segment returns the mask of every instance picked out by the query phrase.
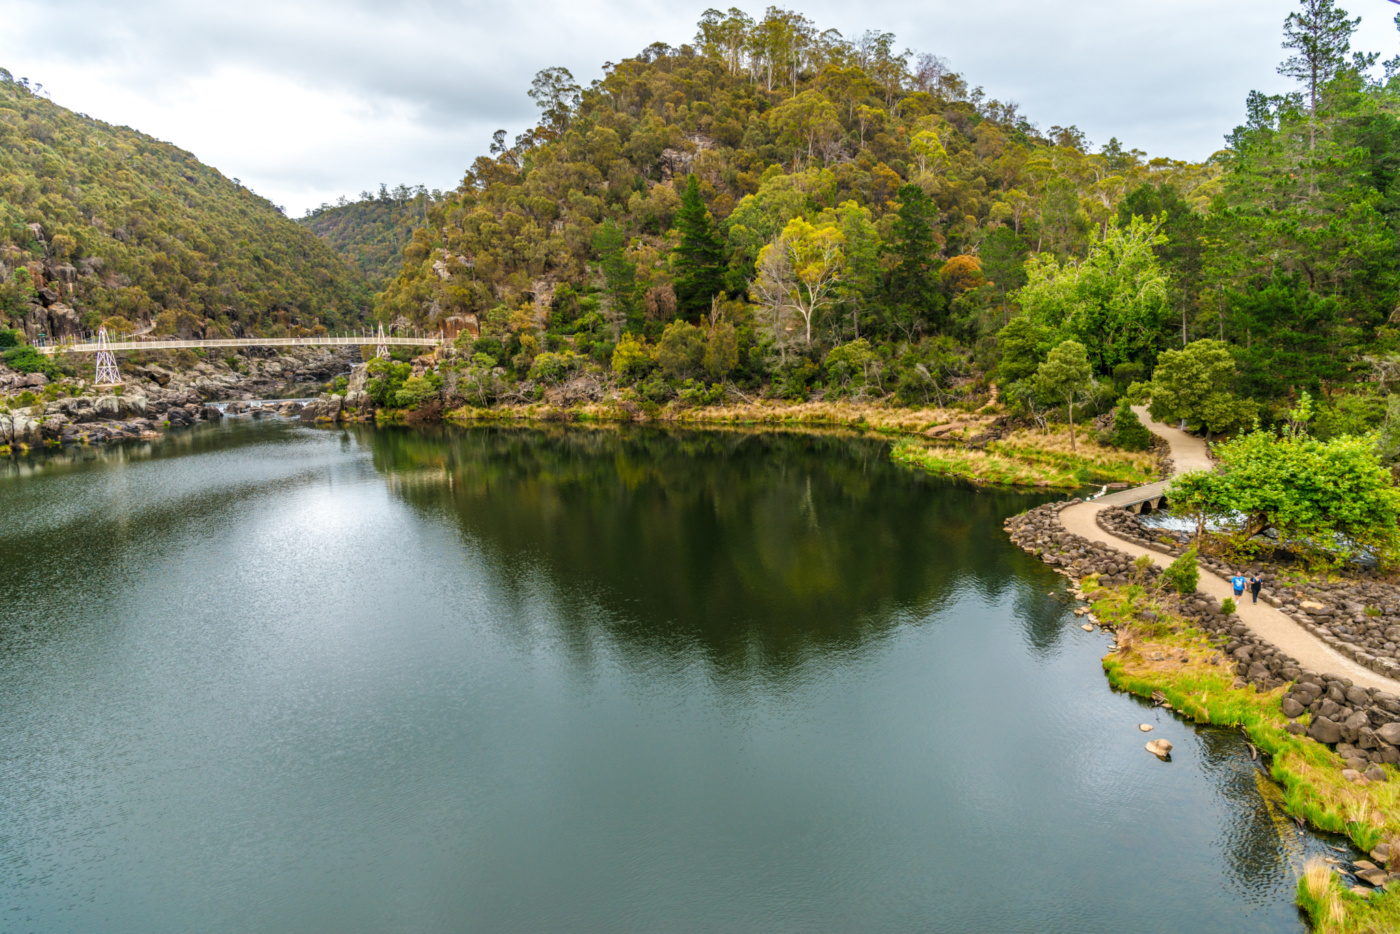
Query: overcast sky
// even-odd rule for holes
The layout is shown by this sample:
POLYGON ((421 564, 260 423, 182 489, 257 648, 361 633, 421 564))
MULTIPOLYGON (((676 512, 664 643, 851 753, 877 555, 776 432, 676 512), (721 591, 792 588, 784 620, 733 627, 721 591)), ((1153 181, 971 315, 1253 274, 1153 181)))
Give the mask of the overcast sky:
MULTIPOLYGON (((56 103, 112 123, 126 124, 184 148, 299 216, 306 208, 388 182, 452 188, 498 126, 517 132, 530 122, 535 109, 525 93, 534 72, 563 64, 584 84, 599 76, 602 63, 627 58, 654 41, 689 42, 706 4, 623 0, 538 0, 534 3, 470 0, 244 0, 232 4, 180 0, 0 0, 0 66, 44 85, 56 103)), ((1153 155, 1200 160, 1220 147, 1222 135, 1242 120, 1244 95, 1253 87, 1273 94, 1288 87, 1276 74, 1282 20, 1297 4, 1288 0, 978 0, 923 0, 912 2, 812 0, 786 5, 851 38, 872 27, 897 33, 901 47, 940 54, 989 96, 1017 102, 1040 127, 1075 124, 1098 146, 1113 136, 1153 155)), ((1400 7, 1386 0, 1342 0, 1363 21, 1356 47, 1392 55, 1400 50, 1393 18, 1400 7)), ((761 17, 763 4, 742 5, 761 17)))

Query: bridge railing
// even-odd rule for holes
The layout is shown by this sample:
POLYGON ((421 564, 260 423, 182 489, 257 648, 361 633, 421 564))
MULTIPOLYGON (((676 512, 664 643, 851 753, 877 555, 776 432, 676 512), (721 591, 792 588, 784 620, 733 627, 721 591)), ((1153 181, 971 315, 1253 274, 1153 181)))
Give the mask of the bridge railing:
MULTIPOLYGON (((440 336, 407 337, 403 336, 380 336, 372 335, 270 338, 242 338, 195 340, 177 340, 109 341, 106 348, 112 351, 189 349, 198 348, 269 346, 376 346, 381 344, 391 346, 440 346, 446 341, 440 336)), ((91 341, 65 343, 33 347, 37 352, 49 355, 59 352, 93 353, 99 348, 95 339, 91 341)))

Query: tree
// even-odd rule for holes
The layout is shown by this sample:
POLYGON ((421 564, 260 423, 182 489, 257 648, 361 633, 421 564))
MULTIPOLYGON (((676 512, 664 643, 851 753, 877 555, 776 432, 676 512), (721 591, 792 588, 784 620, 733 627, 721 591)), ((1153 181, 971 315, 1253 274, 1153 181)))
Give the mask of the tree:
POLYGON ((545 125, 556 133, 562 133, 567 127, 581 101, 581 91, 568 68, 556 66, 541 70, 537 73, 527 94, 540 107, 545 125))
POLYGON ((843 239, 840 229, 833 225, 817 227, 800 217, 789 223, 777 240, 765 247, 759 258, 760 278, 758 292, 764 304, 774 308, 774 320, 780 320, 784 308, 798 315, 804 323, 805 344, 810 346, 812 321, 817 314, 834 304, 837 298, 837 287, 842 277, 844 258, 842 251, 843 239))
POLYGON ((1166 240, 1158 233, 1156 223, 1133 216, 1126 228, 1112 220, 1103 239, 1092 245, 1084 261, 1068 260, 1062 264, 1047 252, 1031 258, 1026 265, 1028 282, 1017 294, 1025 316, 1065 338, 1093 348, 1094 370, 1107 376, 1117 364, 1146 360, 1160 340, 1163 324, 1169 312, 1167 280, 1152 249, 1166 240))
POLYGON ((1225 431, 1254 417, 1254 406, 1250 401, 1240 399, 1230 390, 1236 375, 1235 361, 1228 345, 1216 340, 1204 339, 1193 342, 1180 350, 1169 350, 1161 353, 1151 384, 1151 415, 1162 421, 1181 421, 1204 426, 1208 434, 1225 431))
POLYGON ((738 365, 738 349, 737 330, 733 325, 720 319, 713 325, 707 339, 703 359, 703 365, 707 373, 715 379, 722 379, 738 365))
POLYGON ((1310 149, 1316 149, 1316 120, 1320 91, 1346 64, 1351 38, 1362 18, 1348 19, 1346 11, 1335 7, 1333 0, 1299 0, 1300 10, 1289 14, 1285 21, 1283 48, 1294 53, 1278 67, 1278 74, 1299 81, 1304 87, 1308 96, 1310 123, 1310 149))
POLYGON ((1054 333, 1051 329, 1025 316, 1019 316, 1012 319, 997 335, 998 345, 1001 355, 997 371, 998 378, 1004 383, 1011 383, 1032 377, 1055 345, 1054 333))
POLYGON ((706 352, 706 341, 704 332, 700 328, 678 319, 665 329, 657 349, 657 362, 662 372, 667 378, 679 380, 693 375, 701 369, 706 352))
POLYGON ((608 317, 612 326, 613 342, 619 341, 624 324, 633 316, 636 296, 636 266, 626 258, 627 237, 621 227, 611 218, 596 228, 593 243, 594 249, 600 254, 600 265, 603 273, 609 300, 608 317))
POLYGON ((677 275, 675 290, 677 307, 684 317, 698 319, 708 311, 714 297, 724 292, 724 278, 726 259, 723 243, 714 230, 710 215, 701 197, 697 177, 691 173, 681 197, 681 206, 674 221, 681 238, 674 252, 673 267, 677 275))
POLYGON ((1131 407, 1127 399, 1122 399, 1115 410, 1113 426, 1110 436, 1110 443, 1119 449, 1133 451, 1145 451, 1151 446, 1152 434, 1143 424, 1131 407))
POLYGON ((938 208, 918 185, 905 185, 897 192, 900 203, 893 227, 888 253, 898 260, 889 277, 887 295, 892 325, 909 341, 927 325, 941 324, 943 300, 936 287, 936 277, 940 264, 937 258, 939 246, 934 237, 938 208))
POLYGON ((1074 427, 1074 407, 1090 398, 1093 388, 1092 370, 1084 346, 1076 341, 1064 341, 1052 350, 1044 363, 1038 368, 1035 379, 1037 389, 1045 396, 1056 399, 1067 406, 1072 451, 1076 450, 1074 427))
POLYGON ((1376 439, 1370 436, 1344 436, 1324 442, 1297 432, 1280 437, 1258 429, 1214 448, 1221 465, 1217 472, 1191 472, 1176 478, 1165 492, 1174 510, 1196 517, 1199 530, 1210 520, 1224 527, 1238 546, 1248 547, 1266 532, 1274 531, 1279 545, 1318 561, 1368 552, 1382 563, 1392 563, 1400 554, 1400 491, 1376 451, 1376 439))

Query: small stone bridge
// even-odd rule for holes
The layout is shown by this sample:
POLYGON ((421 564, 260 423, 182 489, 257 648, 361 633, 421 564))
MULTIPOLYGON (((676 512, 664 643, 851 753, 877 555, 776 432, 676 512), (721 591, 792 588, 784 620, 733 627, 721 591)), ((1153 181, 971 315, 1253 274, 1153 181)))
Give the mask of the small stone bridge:
POLYGON ((1165 508, 1168 504, 1165 492, 1168 480, 1149 484, 1097 497, 1091 501, 1104 507, 1119 507, 1138 514, 1142 514, 1165 508))

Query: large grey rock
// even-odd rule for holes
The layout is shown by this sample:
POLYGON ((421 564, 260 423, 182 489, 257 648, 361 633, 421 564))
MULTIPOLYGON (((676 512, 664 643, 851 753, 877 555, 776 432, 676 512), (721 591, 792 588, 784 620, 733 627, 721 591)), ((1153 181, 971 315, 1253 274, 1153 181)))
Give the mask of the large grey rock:
POLYGON ((1305 710, 1304 706, 1292 697, 1285 697, 1281 703, 1281 709, 1285 716, 1291 719, 1302 715, 1305 710))
POLYGON ((1370 697, 1367 691, 1358 685, 1355 685, 1344 690, 1346 701, 1350 706, 1357 707, 1364 707, 1370 703, 1370 697))
POLYGON ((1308 730, 1308 735, 1319 742, 1330 745, 1340 742, 1342 738, 1341 726, 1324 716, 1319 716, 1313 720, 1308 730))
POLYGON ((1375 737, 1388 745, 1395 746, 1400 746, 1400 722, 1392 722, 1379 727, 1374 730, 1375 737))

